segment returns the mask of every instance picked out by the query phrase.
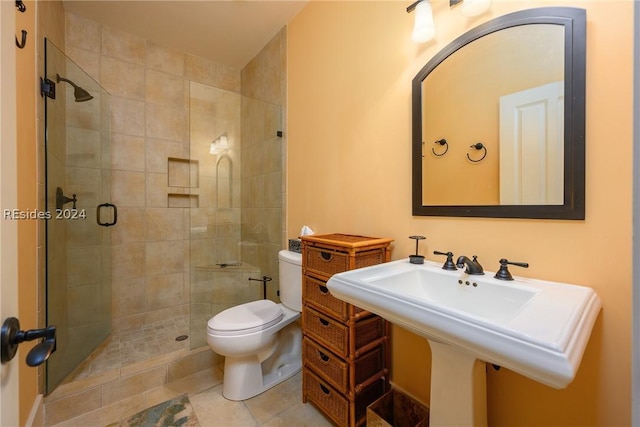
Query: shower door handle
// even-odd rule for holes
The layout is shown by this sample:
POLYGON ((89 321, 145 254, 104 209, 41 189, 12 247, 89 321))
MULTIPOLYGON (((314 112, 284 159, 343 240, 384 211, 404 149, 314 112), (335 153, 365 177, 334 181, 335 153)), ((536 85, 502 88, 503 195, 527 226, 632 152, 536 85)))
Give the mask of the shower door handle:
POLYGON ((117 222, 117 209, 116 205, 109 203, 102 203, 97 206, 97 224, 101 226, 107 227, 115 225, 117 222), (103 208, 112 208, 113 210, 113 221, 111 222, 102 222, 101 219, 101 213, 103 208))

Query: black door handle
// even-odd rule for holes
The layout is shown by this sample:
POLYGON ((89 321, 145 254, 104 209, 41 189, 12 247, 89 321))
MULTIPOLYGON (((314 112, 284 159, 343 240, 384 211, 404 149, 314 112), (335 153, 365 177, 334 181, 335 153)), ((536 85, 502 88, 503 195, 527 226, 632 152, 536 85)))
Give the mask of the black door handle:
POLYGON ((107 227, 115 225, 117 222, 117 209, 116 205, 109 203, 102 203, 97 206, 97 221, 98 225, 107 227), (111 222, 102 222, 101 219, 101 214, 102 208, 107 208, 109 207, 113 208, 113 221, 111 222))
POLYGON ((2 364, 6 363, 13 359, 17 351, 18 345, 25 341, 31 341, 36 339, 45 338, 42 342, 36 345, 28 354, 26 359, 27 365, 33 367, 38 366, 45 362, 56 349, 56 326, 47 326, 46 328, 21 331, 18 319, 14 317, 8 317, 3 323, 0 336, 1 344, 1 360, 2 364))

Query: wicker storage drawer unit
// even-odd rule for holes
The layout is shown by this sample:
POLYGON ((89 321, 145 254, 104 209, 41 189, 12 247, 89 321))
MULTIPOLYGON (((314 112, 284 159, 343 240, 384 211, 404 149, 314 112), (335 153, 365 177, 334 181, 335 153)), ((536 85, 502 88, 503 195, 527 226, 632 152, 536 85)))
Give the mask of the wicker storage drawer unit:
POLYGON ((389 378, 390 355, 388 337, 389 326, 385 320, 371 313, 333 297, 325 285, 333 274, 390 261, 390 244, 393 239, 388 239, 342 234, 301 236, 303 260, 303 309, 302 313, 303 343, 303 402, 311 401, 339 426, 355 426, 364 425, 366 421, 366 407, 389 389, 389 378))

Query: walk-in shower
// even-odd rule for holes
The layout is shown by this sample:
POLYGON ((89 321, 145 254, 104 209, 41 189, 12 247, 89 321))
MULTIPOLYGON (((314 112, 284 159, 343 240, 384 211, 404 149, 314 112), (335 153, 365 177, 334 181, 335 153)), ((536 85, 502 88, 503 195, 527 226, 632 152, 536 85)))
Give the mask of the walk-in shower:
MULTIPOLYGON (((263 277, 274 279, 266 282, 267 296, 277 301, 278 277, 277 260, 283 237, 283 178, 282 108, 278 105, 182 77, 162 76, 171 81, 157 93, 150 89, 159 71, 146 70, 147 90, 132 96, 124 83, 110 94, 47 40, 44 86, 57 83, 55 99, 46 92, 46 175, 47 209, 58 209, 69 217, 73 211, 79 217, 47 221, 47 324, 58 326, 59 338, 58 350, 47 363, 47 393, 59 385, 154 359, 172 360, 173 355, 207 347, 205 333, 207 320, 232 305, 263 298, 263 277), (212 143, 224 134, 224 139, 212 151, 212 143)), ((110 78, 112 86, 121 80, 110 78)), ((113 65, 113 58, 104 59, 113 65)))

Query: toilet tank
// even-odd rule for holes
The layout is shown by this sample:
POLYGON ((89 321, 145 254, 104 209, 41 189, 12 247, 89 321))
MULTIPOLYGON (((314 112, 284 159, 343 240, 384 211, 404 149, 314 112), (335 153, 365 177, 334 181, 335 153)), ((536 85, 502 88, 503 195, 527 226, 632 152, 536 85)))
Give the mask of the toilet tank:
POLYGON ((282 249, 279 253, 279 274, 280 300, 284 305, 292 310, 302 312, 302 255, 298 253, 282 249))

